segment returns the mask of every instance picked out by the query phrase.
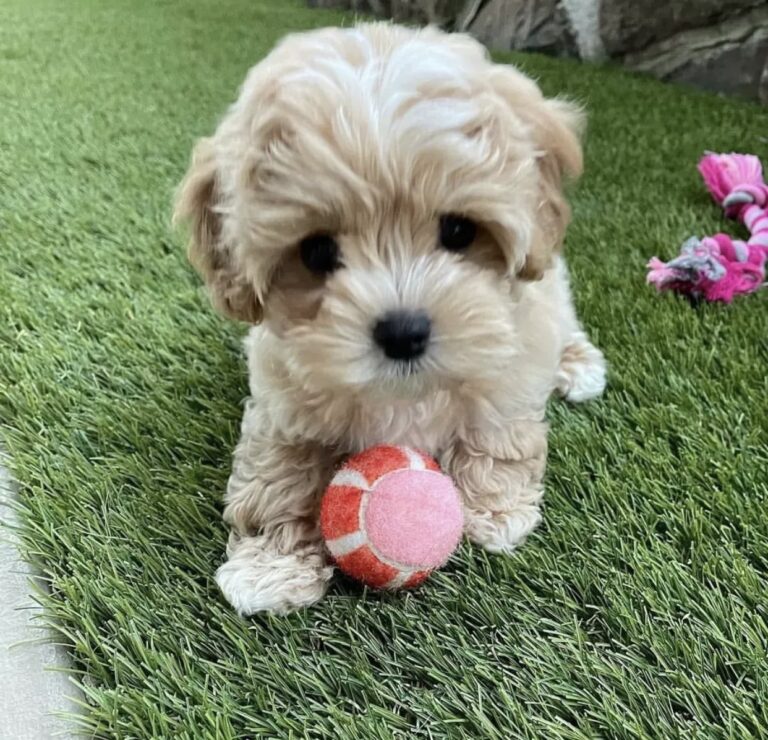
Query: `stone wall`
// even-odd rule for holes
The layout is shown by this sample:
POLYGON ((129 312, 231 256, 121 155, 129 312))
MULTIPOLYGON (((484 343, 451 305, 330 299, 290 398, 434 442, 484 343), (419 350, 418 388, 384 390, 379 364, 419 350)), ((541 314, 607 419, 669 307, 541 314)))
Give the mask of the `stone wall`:
POLYGON ((768 104, 768 0, 308 0, 313 5, 341 7, 409 23, 435 23, 447 29, 469 32, 493 49, 525 49, 594 60, 613 59, 637 70, 646 71, 664 79, 696 85, 710 90, 744 96, 768 104))

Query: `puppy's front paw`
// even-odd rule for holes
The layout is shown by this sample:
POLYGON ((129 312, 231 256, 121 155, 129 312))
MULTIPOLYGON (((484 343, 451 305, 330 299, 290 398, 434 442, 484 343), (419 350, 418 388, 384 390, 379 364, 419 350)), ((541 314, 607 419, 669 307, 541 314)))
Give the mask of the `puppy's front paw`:
POLYGON ((572 403, 584 402, 595 398, 602 394, 606 385, 606 363, 602 353, 582 334, 575 337, 572 342, 568 344, 563 352, 556 380, 556 388, 559 393, 572 403))
POLYGON ((541 514, 538 504, 522 504, 514 509, 507 511, 475 510, 467 512, 465 530, 469 539, 477 544, 494 553, 509 553, 522 544, 528 535, 541 521, 541 514))
POLYGON ((541 482, 546 461, 546 426, 543 422, 519 420, 509 424, 504 436, 460 442, 448 450, 442 461, 462 494, 465 516, 465 533, 470 540, 493 552, 510 552, 520 545, 541 520, 540 503, 543 493, 541 482), (481 452, 492 447, 498 457, 481 452))
POLYGON ((262 536, 244 538, 233 548, 229 560, 220 567, 216 575, 216 580, 224 596, 240 615, 245 616, 264 611, 284 614, 314 604, 324 596, 333 573, 319 544, 304 545, 287 555, 276 552, 270 542, 262 536))

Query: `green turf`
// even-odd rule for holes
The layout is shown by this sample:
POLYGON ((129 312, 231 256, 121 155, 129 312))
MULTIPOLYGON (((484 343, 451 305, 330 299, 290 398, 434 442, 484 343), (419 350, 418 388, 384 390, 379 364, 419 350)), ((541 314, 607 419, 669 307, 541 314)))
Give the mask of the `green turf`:
POLYGON ((169 202, 196 136, 209 132, 248 68, 287 30, 339 22, 341 16, 278 0, 44 2, 40 0, 3 0, 0 8, 0 408, 4 438, 22 494, 25 548, 51 580, 47 609, 70 648, 90 706, 80 723, 96 736, 128 738, 442 738, 743 737, 764 735, 768 726, 768 569, 766 294, 696 310, 644 286, 644 261, 654 253, 671 257, 685 237, 725 229, 693 169, 703 149, 768 152, 766 109, 676 89, 617 71, 534 57, 519 60, 551 92, 565 92, 586 103, 591 117, 586 176, 575 194, 575 222, 567 241, 580 314, 611 362, 610 388, 603 400, 578 409, 555 403, 545 523, 516 557, 507 560, 464 546, 451 566, 420 592, 391 598, 336 585, 322 606, 287 618, 238 619, 222 601, 212 579, 226 540, 218 512, 246 389, 238 345, 241 329, 213 315, 169 225, 169 202))

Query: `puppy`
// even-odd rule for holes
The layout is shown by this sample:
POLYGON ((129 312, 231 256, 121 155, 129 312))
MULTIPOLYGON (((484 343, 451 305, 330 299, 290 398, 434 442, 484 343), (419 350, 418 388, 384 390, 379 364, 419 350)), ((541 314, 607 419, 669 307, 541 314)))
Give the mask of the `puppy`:
POLYGON ((588 340, 575 315, 560 247, 570 217, 562 182, 581 173, 581 113, 571 103, 545 99, 535 84, 512 66, 492 64, 482 46, 467 36, 373 24, 290 35, 249 73, 238 98, 211 137, 200 140, 178 194, 175 217, 191 224, 190 258, 205 279, 215 306, 227 315, 253 325, 246 341, 250 392, 225 498, 224 518, 231 528, 227 561, 216 574, 220 589, 239 613, 285 612, 314 603, 324 595, 332 572, 318 532, 318 500, 342 457, 378 443, 409 445, 436 455, 462 492, 467 538, 494 552, 511 552, 539 522, 547 443, 545 404, 554 389, 576 402, 599 395, 605 386, 604 356, 588 340))

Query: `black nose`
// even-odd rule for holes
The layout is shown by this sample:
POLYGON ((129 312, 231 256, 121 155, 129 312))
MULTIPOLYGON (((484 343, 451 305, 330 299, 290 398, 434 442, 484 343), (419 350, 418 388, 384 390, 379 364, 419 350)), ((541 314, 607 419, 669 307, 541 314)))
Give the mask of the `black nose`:
POLYGON ((394 311, 387 314, 377 322, 373 330, 373 337, 375 341, 383 350, 387 357, 397 360, 408 360, 417 358, 424 353, 429 340, 431 328, 431 322, 428 315, 423 311, 408 312, 404 311, 394 311))

